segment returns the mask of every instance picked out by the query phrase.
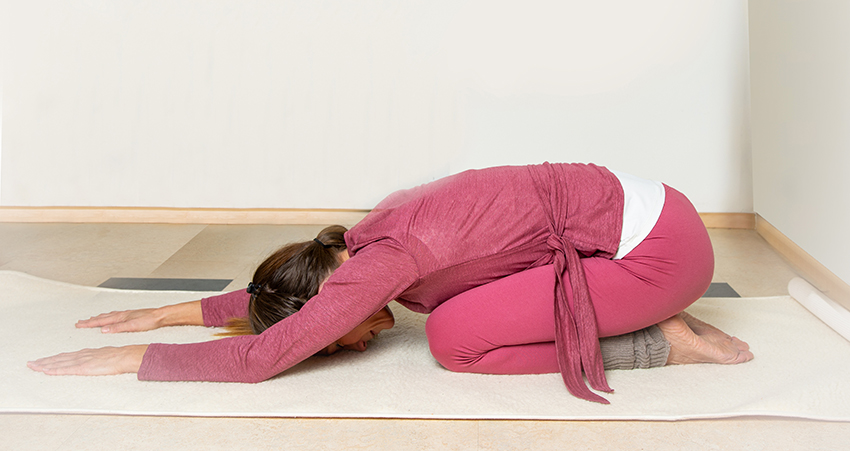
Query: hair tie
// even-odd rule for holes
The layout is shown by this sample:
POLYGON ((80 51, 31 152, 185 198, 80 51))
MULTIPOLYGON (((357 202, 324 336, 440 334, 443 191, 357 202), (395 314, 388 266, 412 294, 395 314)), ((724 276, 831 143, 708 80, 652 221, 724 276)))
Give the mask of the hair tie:
POLYGON ((254 284, 253 282, 249 282, 247 289, 247 292, 252 295, 256 295, 257 294, 262 290, 263 286, 260 284, 254 284))
POLYGON ((320 240, 317 238, 315 238, 312 240, 319 244, 324 248, 326 249, 331 247, 333 247, 324 243, 320 240))

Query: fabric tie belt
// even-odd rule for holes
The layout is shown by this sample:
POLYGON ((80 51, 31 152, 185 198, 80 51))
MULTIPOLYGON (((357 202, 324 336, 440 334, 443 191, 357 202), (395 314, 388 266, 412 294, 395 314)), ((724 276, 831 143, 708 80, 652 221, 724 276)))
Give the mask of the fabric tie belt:
MULTIPOLYGON (((622 212, 622 192, 613 174, 602 175, 596 167, 578 165, 569 167, 579 177, 589 171, 596 171, 592 178, 586 176, 576 180, 561 167, 557 170, 552 164, 544 163, 540 168, 529 167, 529 174, 537 192, 543 211, 547 218, 549 233, 546 242, 554 267, 555 275, 554 302, 556 347, 560 372, 570 394, 586 400, 608 404, 607 400, 591 391, 584 382, 582 375, 583 370, 591 387, 599 391, 612 392, 606 381, 603 363, 599 345, 596 318, 583 268, 577 248, 603 256, 613 256, 609 245, 602 244, 608 234, 619 237, 620 230, 605 231, 612 219, 605 219, 609 212, 606 208, 597 209, 579 206, 577 211, 570 214, 569 204, 583 196, 593 196, 598 198, 596 204, 608 205, 622 212), (565 271, 568 275, 573 294, 573 308, 570 307, 563 278, 565 271), (605 177, 611 179, 609 184, 602 181, 605 177), (620 194, 619 203, 614 196, 620 194)), ((622 216, 616 219, 622 224, 622 216)))
POLYGON ((555 276, 555 303, 554 301, 556 347, 560 372, 568 391, 575 396, 586 400, 609 404, 607 400, 588 389, 582 378, 582 368, 591 387, 599 391, 614 392, 607 384, 597 333, 597 327, 595 315, 582 265, 577 251, 569 240, 552 232, 547 239, 546 244, 553 255, 555 276), (573 313, 571 313, 563 281, 563 274, 567 270, 573 293, 573 313))

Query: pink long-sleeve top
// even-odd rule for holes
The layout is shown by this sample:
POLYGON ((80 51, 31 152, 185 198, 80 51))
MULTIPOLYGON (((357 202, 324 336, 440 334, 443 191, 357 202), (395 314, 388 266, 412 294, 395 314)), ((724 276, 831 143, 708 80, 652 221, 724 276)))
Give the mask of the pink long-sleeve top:
MULTIPOLYGON (((428 313, 453 296, 469 289, 530 268, 552 263, 558 272, 571 279, 575 305, 571 312, 561 283, 556 286, 556 330, 562 374, 568 388, 575 396, 605 402, 586 387, 580 375, 583 368, 593 388, 608 391, 599 354, 595 320, 578 258, 592 255, 610 258, 617 252, 622 224, 623 192, 618 179, 607 169, 590 164, 547 164, 542 165, 471 170, 389 196, 344 236, 351 258, 339 267, 323 286, 322 292, 308 301, 300 311, 258 335, 242 336, 195 344, 150 344, 138 374, 140 380, 186 380, 260 382, 278 374, 309 357, 347 333, 394 299, 412 311, 428 313)), ((228 317, 246 316, 249 295, 243 290, 201 301, 206 326, 222 326, 228 317)))

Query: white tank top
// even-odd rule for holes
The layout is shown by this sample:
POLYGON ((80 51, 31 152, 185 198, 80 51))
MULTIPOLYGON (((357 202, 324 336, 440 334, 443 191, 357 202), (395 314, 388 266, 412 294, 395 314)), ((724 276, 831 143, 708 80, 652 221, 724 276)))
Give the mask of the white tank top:
POLYGON ((632 175, 608 169, 620 180, 624 193, 623 224, 619 248, 613 259, 622 259, 645 239, 655 226, 661 214, 665 200, 665 189, 662 183, 637 177, 632 175))

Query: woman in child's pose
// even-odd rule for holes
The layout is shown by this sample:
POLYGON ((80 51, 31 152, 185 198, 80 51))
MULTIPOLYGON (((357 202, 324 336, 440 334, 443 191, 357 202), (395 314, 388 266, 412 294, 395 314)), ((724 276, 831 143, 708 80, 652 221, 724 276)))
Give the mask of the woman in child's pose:
POLYGON ((261 264, 247 290, 166 308, 105 314, 77 324, 81 327, 102 327, 104 332, 144 330, 170 324, 224 325, 232 317, 248 317, 243 326, 255 334, 195 344, 157 344, 78 351, 29 362, 30 368, 50 374, 113 374, 136 371, 141 380, 192 380, 260 382, 317 353, 332 353, 341 348, 365 349, 367 340, 393 324, 386 305, 394 299, 413 311, 431 313, 426 328, 432 353, 443 366, 454 371, 512 374, 560 371, 570 392, 584 399, 607 402, 584 385, 582 371, 594 389, 608 392, 599 337, 619 337, 602 342, 610 368, 689 363, 741 363, 754 357, 743 342, 681 312, 708 288, 713 272, 713 255, 708 235, 696 211, 682 193, 664 185, 588 164, 547 164, 522 167, 500 167, 468 171, 389 196, 351 230, 331 226, 312 241, 286 246, 261 264))

